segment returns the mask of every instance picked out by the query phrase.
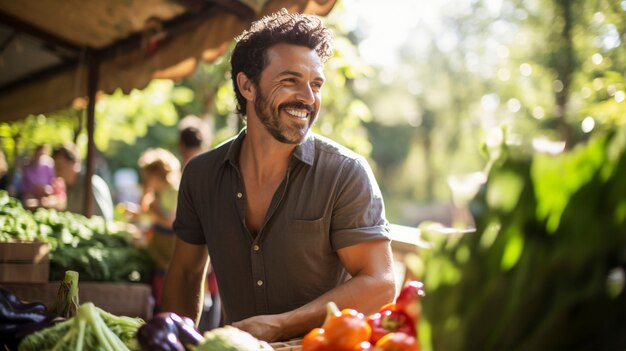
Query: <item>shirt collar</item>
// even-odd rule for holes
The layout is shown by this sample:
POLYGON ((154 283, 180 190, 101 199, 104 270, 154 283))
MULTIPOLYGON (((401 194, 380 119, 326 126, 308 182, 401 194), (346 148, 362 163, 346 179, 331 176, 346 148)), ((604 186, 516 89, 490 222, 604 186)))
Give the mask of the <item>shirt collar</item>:
POLYGON ((234 141, 232 138, 228 141, 233 140, 229 147, 224 159, 224 163, 228 162, 235 167, 238 168, 239 162, 239 155, 241 148, 243 140, 246 134, 246 128, 243 128, 235 138, 234 136, 234 141))
MULTIPOLYGON (((315 157, 315 136, 313 133, 309 133, 304 142, 296 147, 292 156, 292 163, 294 158, 308 165, 312 165, 315 157)), ((234 139, 229 147, 223 162, 228 162, 232 165, 238 168, 239 162, 239 156, 243 140, 246 134, 246 128, 243 128, 234 139)))
POLYGON ((297 146, 293 153, 293 157, 308 165, 312 165, 314 160, 315 154, 315 136, 313 133, 309 133, 303 143, 297 146))

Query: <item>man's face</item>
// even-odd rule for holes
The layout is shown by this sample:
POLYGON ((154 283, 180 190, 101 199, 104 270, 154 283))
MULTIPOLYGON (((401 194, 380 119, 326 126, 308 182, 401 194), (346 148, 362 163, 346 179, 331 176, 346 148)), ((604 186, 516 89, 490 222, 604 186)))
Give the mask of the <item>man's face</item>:
POLYGON ((259 120, 273 137, 280 142, 291 144, 300 144, 305 138, 317 117, 321 103, 321 89, 324 83, 323 66, 316 52, 306 47, 281 43, 270 47, 267 52, 268 64, 261 74, 254 105, 254 110, 259 120))

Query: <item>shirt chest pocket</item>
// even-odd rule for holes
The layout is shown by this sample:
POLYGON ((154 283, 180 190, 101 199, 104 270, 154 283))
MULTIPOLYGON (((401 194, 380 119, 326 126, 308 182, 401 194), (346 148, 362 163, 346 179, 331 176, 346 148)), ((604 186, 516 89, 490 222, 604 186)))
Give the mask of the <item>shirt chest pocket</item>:
POLYGON ((295 251, 302 251, 308 255, 314 254, 324 254, 332 251, 329 235, 329 225, 324 217, 313 220, 292 219, 286 222, 286 228, 285 228, 290 248, 295 251))

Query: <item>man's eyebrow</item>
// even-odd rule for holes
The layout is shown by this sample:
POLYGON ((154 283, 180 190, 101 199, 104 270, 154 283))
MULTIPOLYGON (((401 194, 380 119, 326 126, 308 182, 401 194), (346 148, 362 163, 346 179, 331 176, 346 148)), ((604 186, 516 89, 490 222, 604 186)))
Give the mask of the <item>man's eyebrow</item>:
MULTIPOLYGON (((280 73, 279 76, 295 76, 301 78, 303 77, 303 74, 299 72, 289 70, 285 70, 280 73)), ((325 80, 323 76, 317 76, 319 77, 315 77, 314 80, 324 82, 325 80)))

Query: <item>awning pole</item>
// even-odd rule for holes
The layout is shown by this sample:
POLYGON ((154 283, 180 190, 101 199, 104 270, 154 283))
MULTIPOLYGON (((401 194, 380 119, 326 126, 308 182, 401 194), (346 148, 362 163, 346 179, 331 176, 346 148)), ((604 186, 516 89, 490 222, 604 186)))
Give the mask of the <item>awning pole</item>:
POLYGON ((89 50, 88 55, 88 80, 87 84, 88 92, 87 119, 87 134, 88 138, 86 164, 86 170, 83 187, 84 187, 84 215, 90 218, 94 212, 94 208, 92 192, 92 184, 91 180, 94 173, 95 145, 94 139, 95 121, 95 108, 96 98, 99 76, 99 61, 95 52, 89 50))

